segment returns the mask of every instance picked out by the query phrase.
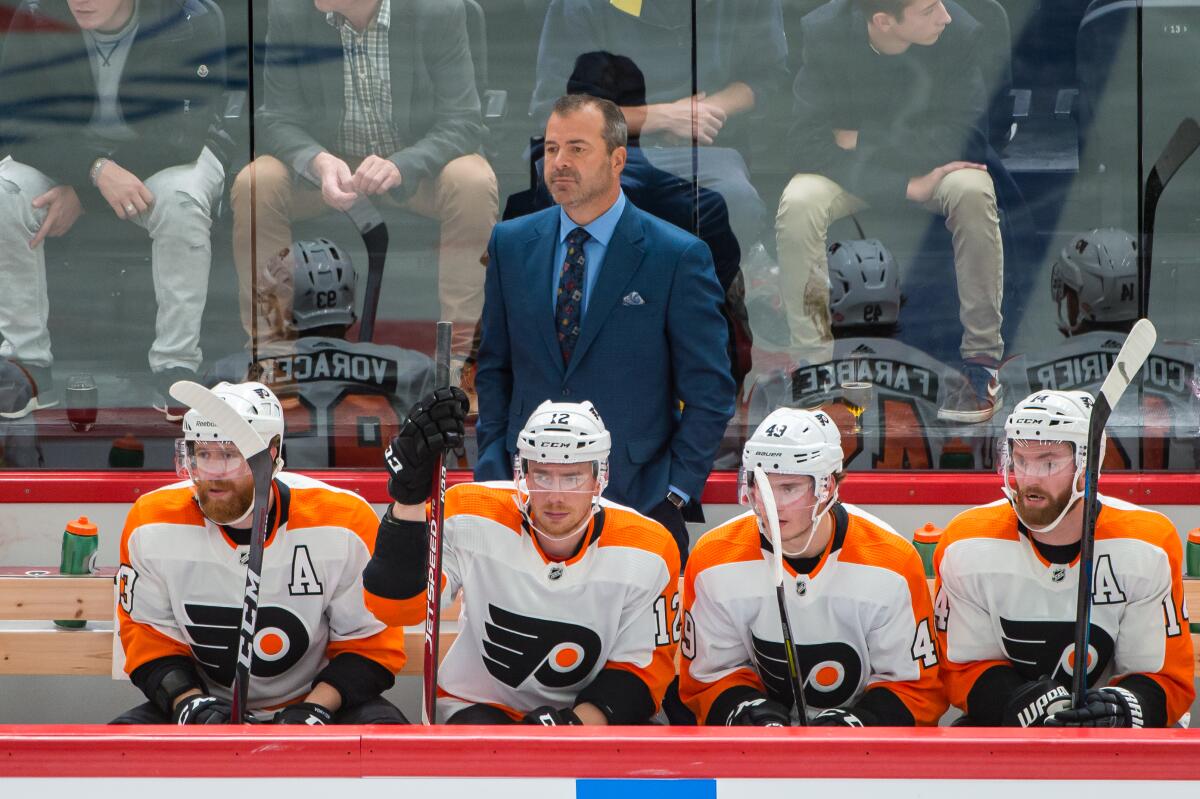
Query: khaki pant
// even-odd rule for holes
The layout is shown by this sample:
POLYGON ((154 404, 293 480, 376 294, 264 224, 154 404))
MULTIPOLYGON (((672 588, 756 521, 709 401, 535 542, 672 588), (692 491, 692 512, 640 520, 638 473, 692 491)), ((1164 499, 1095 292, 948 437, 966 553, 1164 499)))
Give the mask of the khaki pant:
MULTIPOLYGON (((458 356, 468 355, 483 303, 484 269, 481 258, 498 215, 498 185, 491 167, 481 155, 471 154, 450 161, 435 179, 421 181, 411 198, 400 204, 387 194, 372 199, 386 207, 398 207, 438 221, 441 227, 438 259, 440 318, 454 323, 452 353, 458 356)), ((238 275, 241 319, 249 336, 251 329, 251 241, 254 236, 259 270, 264 270, 270 257, 292 244, 291 221, 314 217, 330 210, 318 189, 295 179, 290 169, 273 156, 260 156, 238 174, 230 196, 234 213, 234 257, 238 275), (252 180, 256 204, 253 228, 251 224, 250 202, 252 180)), ((258 325, 260 344, 272 336, 263 333, 276 325, 260 305, 258 325)), ((279 285, 280 294, 291 297, 291 284, 279 285)), ((360 160, 347 160, 352 171, 360 160)))
MULTIPOLYGON (((813 174, 796 174, 784 190, 776 218, 777 246, 793 355, 814 362, 828 360, 832 353, 826 240, 828 227, 835 221, 867 207, 867 203, 824 176, 813 174)), ((1003 252, 994 186, 986 171, 964 168, 948 174, 936 187, 933 197, 923 207, 946 218, 946 226, 952 235, 960 319, 964 331, 959 352, 965 358, 982 354, 999 359, 1004 354, 1000 330, 1003 275, 1003 252)), ((940 298, 909 298, 918 302, 932 302, 940 298)))

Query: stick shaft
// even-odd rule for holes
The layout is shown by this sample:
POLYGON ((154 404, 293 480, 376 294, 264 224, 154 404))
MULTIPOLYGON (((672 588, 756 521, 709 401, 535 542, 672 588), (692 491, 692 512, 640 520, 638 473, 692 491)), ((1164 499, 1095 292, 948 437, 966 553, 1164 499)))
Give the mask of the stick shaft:
MULTIPOLYGON (((434 724, 436 717, 437 679, 439 661, 440 613, 442 586, 441 570, 444 517, 444 502, 446 486, 446 466, 444 456, 439 456, 434 472, 434 483, 431 494, 429 526, 429 545, 427 571, 426 611, 423 681, 422 722, 427 725, 434 724)), ((449 386, 450 345, 452 328, 451 323, 443 321, 437 324, 437 339, 435 357, 435 383, 438 388, 449 386)))

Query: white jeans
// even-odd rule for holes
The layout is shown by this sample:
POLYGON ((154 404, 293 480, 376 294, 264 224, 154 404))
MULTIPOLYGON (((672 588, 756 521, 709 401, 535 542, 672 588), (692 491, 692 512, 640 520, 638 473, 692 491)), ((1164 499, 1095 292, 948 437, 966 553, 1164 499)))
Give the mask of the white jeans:
MULTIPOLYGON (((130 220, 147 231, 152 241, 152 276, 157 304, 156 336, 149 352, 149 366, 156 372, 172 367, 198 368, 202 361, 199 339, 201 320, 206 300, 212 252, 210 236, 211 215, 223 189, 224 171, 218 160, 206 147, 195 162, 168 167, 143 180, 156 199, 148 211, 130 220)), ((5 353, 34 366, 50 366, 52 359, 50 338, 47 326, 49 304, 47 295, 44 244, 32 251, 27 245, 46 217, 46 209, 34 209, 31 201, 57 184, 37 169, 13 160, 10 156, 0 161, 0 280, 5 288, 0 294, 0 333, 5 337, 5 353)), ((109 208, 97 208, 92 213, 112 214, 109 208)))

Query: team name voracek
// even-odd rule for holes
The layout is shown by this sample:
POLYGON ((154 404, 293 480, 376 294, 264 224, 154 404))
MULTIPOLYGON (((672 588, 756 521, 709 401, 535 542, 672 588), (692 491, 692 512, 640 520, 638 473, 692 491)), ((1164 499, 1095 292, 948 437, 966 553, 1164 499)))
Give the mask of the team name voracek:
POLYGON ((393 362, 388 359, 369 355, 336 351, 315 352, 271 357, 260 361, 264 371, 261 379, 269 386, 324 380, 338 380, 372 386, 388 393, 394 393, 398 384, 393 362))

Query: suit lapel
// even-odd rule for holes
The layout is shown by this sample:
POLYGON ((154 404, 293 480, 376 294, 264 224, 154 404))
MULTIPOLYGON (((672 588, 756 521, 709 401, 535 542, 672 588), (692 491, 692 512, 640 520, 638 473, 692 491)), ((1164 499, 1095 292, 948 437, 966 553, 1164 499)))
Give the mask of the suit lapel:
POLYGON ((553 307, 550 300, 551 275, 555 269, 554 255, 557 242, 558 218, 557 206, 553 206, 553 213, 545 213, 537 223, 526 243, 527 260, 521 295, 524 299, 522 314, 536 329, 539 336, 545 344, 552 361, 561 372, 563 368, 562 356, 555 328, 553 307))
POLYGON ((567 369, 568 377, 585 356, 587 350, 595 339, 605 320, 640 267, 645 254, 642 226, 632 203, 627 202, 626 207, 614 231, 605 255, 604 262, 587 306, 579 338, 567 369))

